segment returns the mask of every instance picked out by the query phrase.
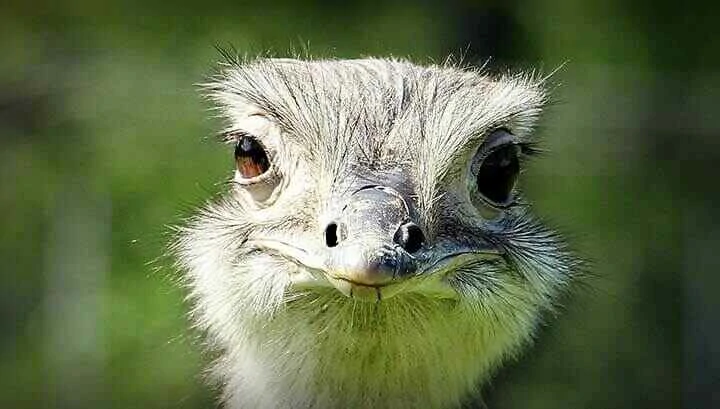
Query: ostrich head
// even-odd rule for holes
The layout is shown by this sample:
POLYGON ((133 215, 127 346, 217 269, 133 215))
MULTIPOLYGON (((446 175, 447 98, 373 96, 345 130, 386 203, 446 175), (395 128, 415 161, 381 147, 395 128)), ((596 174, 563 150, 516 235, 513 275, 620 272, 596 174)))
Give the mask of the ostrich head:
POLYGON ((534 219, 518 192, 517 179, 526 159, 535 152, 531 130, 546 100, 541 81, 530 75, 489 76, 480 71, 447 65, 424 67, 397 60, 300 61, 284 58, 227 63, 206 88, 228 126, 221 134, 236 164, 228 192, 204 206, 179 232, 176 249, 193 302, 192 317, 220 356, 211 371, 223 386, 225 403, 230 407, 264 408, 403 407, 444 408, 462 405, 500 362, 529 342, 542 316, 569 282, 577 264, 557 236, 534 219))

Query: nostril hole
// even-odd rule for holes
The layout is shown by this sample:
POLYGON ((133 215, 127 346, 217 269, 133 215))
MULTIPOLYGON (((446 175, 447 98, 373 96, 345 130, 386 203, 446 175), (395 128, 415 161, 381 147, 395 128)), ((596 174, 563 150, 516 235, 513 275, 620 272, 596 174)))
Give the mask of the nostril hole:
POLYGON ((421 248, 424 242, 424 235, 421 229, 415 223, 409 222, 399 227, 394 236, 394 241, 409 253, 415 253, 421 248))
POLYGON ((327 247, 334 247, 338 245, 338 228, 337 224, 333 222, 328 225, 325 230, 325 239, 327 247))

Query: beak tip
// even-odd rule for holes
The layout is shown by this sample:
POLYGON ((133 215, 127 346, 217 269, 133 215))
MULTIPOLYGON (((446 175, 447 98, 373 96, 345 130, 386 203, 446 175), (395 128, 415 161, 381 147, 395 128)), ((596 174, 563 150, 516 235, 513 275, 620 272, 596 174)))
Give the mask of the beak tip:
POLYGON ((328 279, 334 287, 344 295, 349 298, 362 301, 377 302, 396 294, 398 290, 398 286, 394 285, 388 285, 389 283, 366 283, 350 279, 350 278, 336 276, 334 277, 328 277, 328 279))

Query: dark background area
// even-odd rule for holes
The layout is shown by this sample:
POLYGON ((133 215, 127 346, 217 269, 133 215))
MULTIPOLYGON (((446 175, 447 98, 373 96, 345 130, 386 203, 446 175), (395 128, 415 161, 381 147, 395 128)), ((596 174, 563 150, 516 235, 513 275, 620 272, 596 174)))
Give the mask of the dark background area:
POLYGON ((230 153, 211 139, 219 127, 193 85, 204 80, 220 57, 213 45, 234 46, 240 54, 291 54, 292 49, 318 56, 355 57, 371 55, 405 57, 422 63, 441 62, 450 54, 465 55, 466 62, 487 63, 490 70, 527 69, 553 72, 554 101, 538 131, 550 151, 526 173, 522 182, 538 213, 572 237, 573 244, 593 263, 596 278, 569 298, 565 311, 550 322, 535 346, 484 389, 489 408, 720 408, 720 322, 718 307, 720 240, 720 170, 720 7, 713 3, 601 0, 577 1, 447 1, 387 2, 281 1, 272 3, 207 0, 203 2, 109 1, 11 1, 0 9, 0 408, 213 408, 215 392, 204 386, 200 376, 204 361, 196 334, 187 330, 183 292, 174 285, 166 260, 158 261, 168 240, 168 228, 221 187, 232 166, 230 153))

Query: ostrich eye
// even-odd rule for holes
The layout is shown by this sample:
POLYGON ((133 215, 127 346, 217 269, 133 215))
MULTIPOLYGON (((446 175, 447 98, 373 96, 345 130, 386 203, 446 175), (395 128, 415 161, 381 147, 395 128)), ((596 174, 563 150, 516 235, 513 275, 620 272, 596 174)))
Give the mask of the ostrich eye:
POLYGON ((476 176, 477 187, 480 194, 494 205, 503 206, 509 204, 512 198, 511 194, 518 176, 519 171, 518 148, 515 144, 507 143, 491 151, 482 161, 476 176))
POLYGON ((234 153, 237 170, 243 178, 250 179, 262 175, 269 169, 270 165, 266 151, 260 143, 252 136, 244 135, 238 139, 234 153))

